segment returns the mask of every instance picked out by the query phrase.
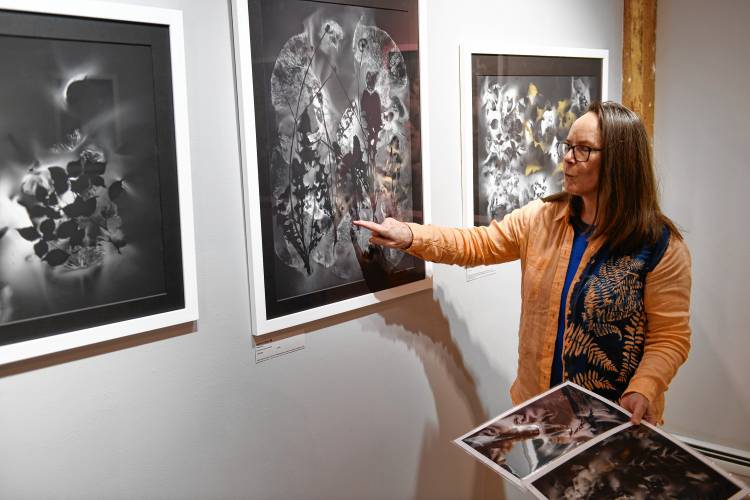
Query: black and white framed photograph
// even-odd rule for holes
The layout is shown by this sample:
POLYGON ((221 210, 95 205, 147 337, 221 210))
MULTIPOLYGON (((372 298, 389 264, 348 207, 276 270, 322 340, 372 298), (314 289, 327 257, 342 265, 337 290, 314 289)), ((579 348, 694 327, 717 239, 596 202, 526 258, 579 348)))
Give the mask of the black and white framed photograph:
POLYGON ((338 1, 290 0, 233 0, 247 229, 254 334, 258 335, 288 328, 431 287, 429 264, 398 251, 368 244, 370 233, 351 224, 356 219, 381 222, 387 217, 423 223, 428 221, 427 141, 423 129, 426 117, 424 0, 360 0, 338 1))
MULTIPOLYGON (((497 47, 490 44, 463 44, 460 51, 463 195, 464 225, 469 226, 485 226, 532 201, 562 191, 562 159, 558 152, 558 144, 564 141, 573 122, 584 113, 591 102, 607 99, 608 51, 595 49, 497 47)), ((468 270, 468 279, 492 272, 493 267, 468 270)))
POLYGON ((566 382, 524 403, 509 410, 453 441, 471 455, 485 464, 522 489, 524 480, 545 470, 565 455, 595 438, 616 430, 629 423, 630 415, 605 399, 570 382, 566 382))
POLYGON ((637 426, 631 426, 592 445, 532 482, 528 488, 537 498, 554 500, 561 499, 634 498, 653 499, 711 499, 720 500, 744 498, 748 492, 743 484, 658 428, 645 422, 637 426))
POLYGON ((75 1, 58 2, 1 0, 0 5, 0 66, 5 68, 0 78, 0 229, 0 364, 197 320, 197 303, 182 21, 180 10, 75 1))

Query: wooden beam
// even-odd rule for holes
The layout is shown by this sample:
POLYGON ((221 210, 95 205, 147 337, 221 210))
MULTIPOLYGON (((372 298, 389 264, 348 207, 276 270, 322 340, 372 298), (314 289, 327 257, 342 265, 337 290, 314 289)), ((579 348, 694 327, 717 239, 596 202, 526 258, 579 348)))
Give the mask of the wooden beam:
POLYGON ((650 138, 653 139, 654 106, 655 90, 655 51, 657 0, 624 0, 624 30, 622 62, 622 103, 640 115, 650 138))

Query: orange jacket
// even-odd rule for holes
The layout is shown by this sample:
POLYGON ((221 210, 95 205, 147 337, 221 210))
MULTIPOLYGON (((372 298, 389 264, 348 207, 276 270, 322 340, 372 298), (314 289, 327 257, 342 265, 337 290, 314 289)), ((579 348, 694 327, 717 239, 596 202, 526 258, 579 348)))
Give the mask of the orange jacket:
MULTIPOLYGON (((574 236, 567 201, 547 202, 537 200, 509 214, 499 223, 495 221, 486 227, 456 229, 408 223, 414 237, 408 253, 428 261, 465 266, 495 264, 520 259, 522 271, 522 305, 519 336, 519 359, 517 377, 510 390, 514 404, 518 404, 548 389, 554 352, 561 296, 574 236)), ((672 236, 662 258, 652 271, 647 274, 643 294, 643 303, 646 315, 646 334, 642 358, 623 393, 636 392, 644 395, 652 404, 654 416, 661 423, 664 407, 664 393, 679 367, 686 360, 690 347, 689 311, 691 282, 690 257, 687 247, 681 239, 672 236)), ((601 237, 589 242, 572 283, 578 282, 585 263, 595 255, 604 242, 601 237)), ((570 304, 571 286, 566 303, 570 304)))

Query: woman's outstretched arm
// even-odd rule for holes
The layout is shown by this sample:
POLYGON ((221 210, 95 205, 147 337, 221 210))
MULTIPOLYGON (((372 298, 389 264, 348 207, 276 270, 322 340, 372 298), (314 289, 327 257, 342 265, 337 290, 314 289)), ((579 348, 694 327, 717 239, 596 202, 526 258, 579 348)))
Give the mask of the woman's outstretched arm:
POLYGON ((373 244, 399 249, 425 260, 448 264, 454 264, 468 267, 506 262, 519 259, 524 248, 529 221, 539 210, 543 202, 537 201, 530 204, 509 214, 500 222, 492 221, 488 227, 453 228, 402 222, 391 218, 385 219, 382 224, 369 221, 354 221, 355 225, 370 230, 372 234, 370 241, 373 244))

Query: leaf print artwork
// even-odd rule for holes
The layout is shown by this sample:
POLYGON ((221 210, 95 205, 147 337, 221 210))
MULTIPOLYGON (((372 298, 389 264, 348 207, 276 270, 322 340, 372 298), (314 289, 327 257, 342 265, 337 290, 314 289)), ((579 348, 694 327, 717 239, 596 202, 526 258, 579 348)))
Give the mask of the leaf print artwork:
POLYGON ((419 59, 417 50, 404 51, 402 46, 417 46, 416 1, 405 2, 400 9, 380 8, 389 2, 359 2, 360 6, 302 2, 257 0, 249 2, 254 85, 257 96, 255 111, 263 236, 264 280, 268 316, 276 316, 424 279, 424 265, 396 250, 378 248, 369 244, 370 233, 351 224, 355 219, 382 221, 387 217, 420 221, 421 213, 421 160, 419 141, 419 59))
POLYGON ((628 415, 599 397, 585 392, 566 382, 529 401, 523 403, 457 439, 456 443, 514 483, 519 484, 534 474, 542 470, 566 454, 573 452, 599 436, 627 423, 629 419, 628 415))
POLYGON ((465 193, 464 212, 466 222, 478 226, 488 225, 492 220, 500 221, 509 213, 532 202, 562 192, 563 160, 558 151, 558 145, 566 140, 570 128, 575 120, 584 114, 592 102, 606 100, 607 90, 603 84, 606 80, 608 52, 600 50, 553 49, 511 50, 506 52, 489 42, 467 44, 461 51, 462 123, 464 180, 471 191, 465 193))
MULTIPOLYGON (((0 52, 2 67, 24 67, 23 71, 6 74, 0 83, 0 106, 4 109, 2 157, 0 164, 0 297, 0 344, 70 329, 67 320, 74 321, 79 311, 91 311, 148 297, 164 296, 167 292, 166 267, 181 266, 179 252, 166 253, 165 247, 174 245, 175 228, 179 239, 179 220, 167 229, 162 226, 162 213, 175 202, 162 197, 163 174, 159 169, 169 162, 169 147, 161 149, 157 124, 156 84, 153 75, 154 53, 145 46, 60 38, 5 36, 0 52), (32 321, 43 321, 45 326, 34 327, 32 321)), ((40 16, 38 27, 55 24, 55 30, 65 30, 65 24, 51 17, 40 16)), ((99 324, 108 322, 105 311, 92 322, 99 324)), ((134 305, 128 312, 141 311, 134 305)), ((89 324, 80 319, 80 327, 89 324)))
POLYGON ((646 424, 628 427, 603 439, 581 453, 570 458, 532 482, 531 488, 538 498, 583 500, 604 498, 693 499, 716 499, 743 498, 743 488, 724 473, 676 443, 668 434, 646 424))
POLYGON ((485 223, 493 219, 500 220, 514 209, 525 205, 532 201, 562 190, 562 160, 557 153, 557 144, 565 140, 570 126, 585 110, 591 100, 593 79, 586 77, 541 76, 537 77, 479 76, 476 82, 476 94, 479 108, 476 117, 478 127, 477 150, 477 172, 479 204, 475 209, 485 223))

